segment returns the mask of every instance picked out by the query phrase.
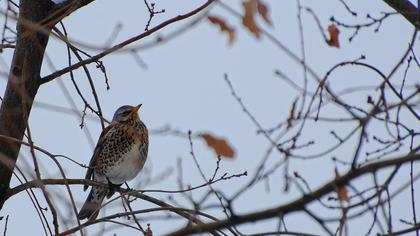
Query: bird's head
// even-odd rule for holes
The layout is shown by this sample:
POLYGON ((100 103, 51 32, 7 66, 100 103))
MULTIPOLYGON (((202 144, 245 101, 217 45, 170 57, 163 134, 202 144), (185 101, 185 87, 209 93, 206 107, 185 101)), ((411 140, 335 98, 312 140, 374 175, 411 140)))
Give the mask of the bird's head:
POLYGON ((115 113, 113 117, 113 121, 122 122, 126 122, 130 120, 134 120, 139 119, 138 113, 137 112, 140 108, 142 104, 140 104, 136 106, 125 105, 118 108, 115 113))

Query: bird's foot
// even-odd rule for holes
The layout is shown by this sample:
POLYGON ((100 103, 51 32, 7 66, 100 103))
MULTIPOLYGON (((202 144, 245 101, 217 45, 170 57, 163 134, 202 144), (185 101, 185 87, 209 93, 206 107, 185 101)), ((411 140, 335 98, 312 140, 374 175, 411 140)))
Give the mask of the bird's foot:
POLYGON ((108 182, 108 191, 107 198, 109 198, 116 192, 118 192, 121 185, 122 184, 118 185, 114 184, 107 178, 108 182))
POLYGON ((126 188, 127 191, 131 191, 135 189, 131 188, 130 188, 128 184, 126 183, 128 182, 123 183, 125 184, 126 188))

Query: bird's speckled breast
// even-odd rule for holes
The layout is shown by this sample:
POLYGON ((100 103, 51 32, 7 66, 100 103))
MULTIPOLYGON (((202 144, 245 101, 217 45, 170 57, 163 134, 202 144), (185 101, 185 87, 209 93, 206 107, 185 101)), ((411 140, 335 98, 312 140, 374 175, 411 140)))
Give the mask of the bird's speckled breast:
POLYGON ((147 157, 148 147, 148 136, 147 129, 142 122, 135 124, 120 124, 109 131, 108 137, 104 142, 104 146, 98 158, 100 168, 96 170, 97 174, 104 175, 114 184, 121 184, 134 178, 140 172, 143 167, 147 157))
POLYGON ((137 175, 142 169, 146 160, 146 155, 143 155, 144 152, 142 150, 146 148, 144 144, 140 146, 140 143, 135 143, 137 144, 132 145, 130 150, 124 155, 123 155, 121 159, 117 161, 117 164, 110 167, 107 172, 106 175, 111 183, 116 184, 121 184, 127 181, 131 180, 137 176, 137 175))

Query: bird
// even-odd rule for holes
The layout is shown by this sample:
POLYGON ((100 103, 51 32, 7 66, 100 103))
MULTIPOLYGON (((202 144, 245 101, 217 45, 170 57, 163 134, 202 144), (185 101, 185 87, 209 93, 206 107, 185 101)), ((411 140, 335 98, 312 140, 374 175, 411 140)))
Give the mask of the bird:
MULTIPOLYGON (((78 214, 79 220, 87 219, 90 221, 97 218, 102 203, 105 197, 110 198, 114 193, 116 188, 120 186, 124 183, 135 178, 143 168, 147 158, 149 142, 148 141, 148 129, 139 117, 138 112, 142 104, 135 106, 125 105, 118 108, 115 112, 111 123, 102 132, 99 138, 90 161, 85 177, 85 179, 107 184, 109 187, 92 186, 91 190, 78 214)), ((88 189, 89 185, 84 185, 84 192, 88 189)))

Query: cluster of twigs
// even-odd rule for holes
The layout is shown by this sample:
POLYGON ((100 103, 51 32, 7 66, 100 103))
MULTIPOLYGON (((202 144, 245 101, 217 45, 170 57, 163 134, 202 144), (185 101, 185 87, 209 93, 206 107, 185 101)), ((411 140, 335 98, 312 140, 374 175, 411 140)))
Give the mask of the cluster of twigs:
MULTIPOLYGON (((188 140, 191 159, 202 179, 198 186, 184 186, 182 164, 178 166, 178 190, 118 188, 119 195, 105 202, 104 207, 120 200, 122 207, 119 212, 101 217, 93 221, 81 222, 77 217, 78 208, 72 188, 76 185, 102 186, 102 184, 88 180, 67 178, 63 166, 68 164, 67 160, 81 168, 88 167, 68 156, 54 154, 34 144, 29 123, 25 124, 25 141, 0 133, 0 139, 10 143, 22 145, 29 151, 32 173, 1 156, 2 165, 10 167, 20 184, 7 189, 0 198, 1 204, 25 190, 36 210, 46 235, 67 235, 78 232, 83 236, 85 228, 106 222, 138 231, 145 235, 152 235, 153 226, 145 226, 147 216, 153 213, 159 214, 160 219, 184 219, 185 226, 169 235, 186 235, 194 233, 207 232, 214 235, 244 235, 237 225, 268 219, 277 219, 279 227, 276 232, 261 232, 262 235, 277 234, 312 235, 308 232, 288 230, 285 220, 294 212, 304 213, 303 222, 309 219, 319 225, 325 235, 346 235, 353 219, 369 213, 371 218, 366 234, 370 234, 375 226, 382 235, 397 235, 409 232, 419 233, 420 225, 417 221, 414 183, 420 176, 415 170, 414 162, 420 159, 418 139, 419 131, 412 123, 417 124, 420 119, 418 110, 420 86, 406 82, 407 72, 411 68, 420 66, 413 48, 418 34, 415 29, 405 52, 388 73, 367 62, 365 56, 337 63, 322 75, 306 62, 303 14, 309 14, 322 31, 321 20, 311 8, 305 6, 298 0, 297 4, 301 52, 296 54, 269 31, 261 28, 259 32, 283 55, 291 59, 302 68, 301 84, 281 70, 276 70, 273 75, 295 90, 298 96, 290 102, 290 112, 272 128, 267 128, 247 106, 228 74, 223 77, 234 100, 255 127, 256 131, 269 145, 255 169, 239 173, 220 173, 221 159, 217 159, 211 176, 206 176, 194 149, 195 136, 190 132, 184 132, 166 127, 151 133, 155 135, 167 134, 188 140), (285 193, 294 185, 302 195, 285 204, 273 203, 271 208, 240 215, 235 205, 236 201, 258 185, 267 183, 277 173, 282 173, 285 193), (318 187, 314 187, 305 174, 297 171, 291 172, 289 167, 295 161, 329 160, 348 170, 344 173, 318 187), (367 70, 372 72, 375 86, 348 88, 339 92, 334 85, 336 72, 349 68, 356 70, 367 70), (392 209, 395 197, 404 191, 410 194, 412 212, 407 213, 407 219, 399 219, 409 225, 404 230, 394 230, 392 209), (67 210, 72 213, 70 219, 64 219, 54 200, 53 186, 65 187, 65 193, 59 196, 68 200, 67 210), (44 178, 38 164, 43 157, 55 164, 61 178, 44 178), (322 138, 312 133, 311 127, 320 124, 330 126, 329 134, 333 141, 321 146, 322 138), (237 187, 233 194, 228 195, 217 187, 218 183, 228 181, 232 183, 248 175, 246 183, 237 187), (400 191, 390 192, 390 186, 398 176, 407 176, 407 182, 400 185, 400 191), (154 206, 138 210, 130 204, 138 198, 154 206), (320 208, 334 212, 333 217, 315 212, 320 208), (365 96, 365 104, 350 101, 355 96, 365 96), (35 193, 36 188, 40 189, 48 208, 41 204, 40 196, 35 193), (189 205, 178 203, 173 196, 180 196, 188 201, 189 205), (205 192, 198 200, 191 195, 197 190, 205 192), (339 154, 346 147, 352 147, 353 154, 339 154), (222 211, 222 216, 208 213, 215 209, 222 211), (358 186, 359 181, 368 177, 372 180, 358 186), (396 71, 404 69, 403 78, 398 78, 396 71), (163 194, 167 200, 160 200, 153 194, 163 194), (409 175, 401 170, 409 165, 409 175), (380 126, 384 132, 378 132, 373 126, 380 126), (338 113, 328 113, 327 109, 332 109, 338 113)), ((96 45, 85 45, 70 37, 61 19, 93 1, 71 0, 53 5, 51 14, 40 23, 18 18, 19 5, 9 0, 6 11, 2 13, 5 18, 2 33, 1 50, 10 50, 17 47, 19 42, 10 38, 9 34, 13 34, 18 38, 23 36, 12 30, 10 19, 17 20, 26 27, 41 34, 50 35, 67 46, 68 65, 38 79, 39 86, 57 80, 72 107, 68 109, 47 104, 34 104, 44 108, 77 115, 81 119, 80 126, 86 133, 92 145, 95 145, 84 119, 97 119, 103 128, 110 121, 103 117, 100 100, 88 65, 94 63, 103 76, 107 89, 110 89, 106 67, 102 59, 118 50, 137 55, 137 51, 145 47, 157 46, 165 40, 170 40, 193 28, 195 24, 201 23, 211 6, 216 5, 232 17, 241 17, 242 12, 221 1, 209 0, 191 11, 152 26, 152 19, 157 14, 164 14, 165 10, 155 10, 156 4, 144 1, 146 9, 150 16, 145 25, 145 31, 114 45, 103 48, 96 45), (188 19, 192 19, 186 26, 166 36, 160 36, 149 44, 130 48, 126 47, 176 23, 188 19), (92 98, 83 92, 74 74, 75 69, 83 68, 92 98), (78 105, 73 96, 59 78, 65 75, 69 76, 82 105, 78 105), (89 48, 101 51, 93 55, 81 48, 89 48)), ((397 13, 391 12, 376 18, 368 14, 366 23, 353 24, 343 23, 332 16, 331 21, 343 30, 351 31, 350 41, 363 29, 375 28, 374 33, 397 13)), ((359 15, 344 1, 340 0, 348 13, 355 17, 359 15)), ((7 234, 8 215, 5 220, 4 235, 7 234)), ((51 61, 46 53, 44 60, 51 61)))

